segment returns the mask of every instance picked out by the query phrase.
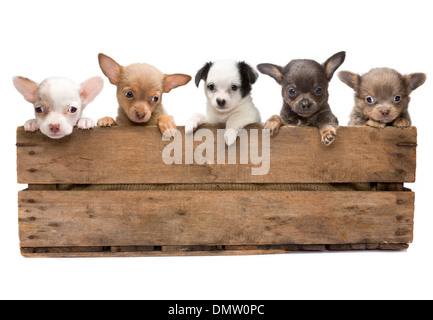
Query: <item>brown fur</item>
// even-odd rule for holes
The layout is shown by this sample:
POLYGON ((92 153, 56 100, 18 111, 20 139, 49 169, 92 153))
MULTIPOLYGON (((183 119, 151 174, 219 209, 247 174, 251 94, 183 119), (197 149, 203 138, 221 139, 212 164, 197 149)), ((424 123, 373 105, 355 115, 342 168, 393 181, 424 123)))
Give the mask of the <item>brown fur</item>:
POLYGON ((270 134, 273 135, 275 135, 278 131, 279 129, 284 123, 281 117, 277 115, 275 115, 273 116, 267 120, 265 128, 266 129, 270 130, 270 134))
POLYGON ((51 107, 53 104, 52 100, 49 96, 45 95, 43 95, 38 92, 38 93, 34 102, 33 103, 35 107, 42 107, 44 111, 41 113, 35 113, 36 118, 38 118, 42 119, 46 118, 51 111, 51 107))
POLYGON ((426 79, 426 74, 418 73, 403 75, 392 69, 386 68, 378 68, 372 70, 363 76, 347 71, 343 71, 339 73, 340 80, 355 90, 355 105, 351 114, 349 125, 352 126, 366 125, 378 128, 384 128, 388 125, 403 128, 411 126, 411 119, 408 110, 410 99, 410 93, 424 83, 426 79), (373 103, 368 103, 367 98, 373 98, 373 103), (394 100, 397 96, 401 99, 398 101, 394 100))
POLYGON ((111 83, 117 86, 117 98, 119 105, 116 121, 109 117, 105 117, 98 120, 98 126, 110 126, 116 124, 120 126, 132 126, 137 125, 142 126, 153 125, 157 125, 163 134, 168 130, 176 130, 176 125, 172 116, 167 116, 162 104, 162 95, 169 92, 173 89, 187 84, 192 78, 188 75, 180 74, 166 75, 153 66, 144 63, 131 65, 123 67, 106 55, 100 54, 99 59, 100 67, 111 83), (125 95, 129 92, 133 92, 133 98, 129 98, 125 95), (153 101, 154 97, 158 101, 153 101))
POLYGON ((322 144, 326 146, 330 145, 334 140, 337 134, 337 128, 331 125, 327 126, 325 126, 321 127, 319 131, 321 135, 322 139, 322 144))
POLYGON ((337 133, 338 125, 338 120, 332 112, 328 103, 328 85, 332 78, 334 73, 345 60, 345 52, 339 52, 328 59, 325 63, 321 64, 312 60, 292 60, 286 67, 270 64, 261 64, 257 66, 259 71, 272 77, 280 84, 282 88, 283 106, 279 116, 273 116, 266 122, 264 128, 270 130, 271 135, 276 134, 282 124, 300 126, 314 126, 318 128, 321 134, 321 140, 323 145, 328 146, 334 141, 337 133), (290 93, 294 90, 295 94, 290 93))

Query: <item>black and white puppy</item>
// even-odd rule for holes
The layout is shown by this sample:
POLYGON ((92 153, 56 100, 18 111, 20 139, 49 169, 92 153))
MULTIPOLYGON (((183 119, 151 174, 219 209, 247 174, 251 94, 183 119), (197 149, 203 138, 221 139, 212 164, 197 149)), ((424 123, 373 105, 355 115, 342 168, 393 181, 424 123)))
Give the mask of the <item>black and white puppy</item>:
POLYGON ((248 125, 254 123, 261 123, 260 113, 253 103, 251 95, 252 85, 257 81, 258 73, 251 66, 244 62, 240 62, 233 60, 219 60, 214 62, 210 62, 204 65, 197 73, 195 78, 195 82, 198 87, 202 79, 205 83, 205 94, 207 98, 207 106, 206 115, 196 114, 189 119, 186 124, 185 129, 186 134, 190 134, 198 128, 203 123, 226 123, 225 143, 230 146, 236 142, 238 131, 248 125))

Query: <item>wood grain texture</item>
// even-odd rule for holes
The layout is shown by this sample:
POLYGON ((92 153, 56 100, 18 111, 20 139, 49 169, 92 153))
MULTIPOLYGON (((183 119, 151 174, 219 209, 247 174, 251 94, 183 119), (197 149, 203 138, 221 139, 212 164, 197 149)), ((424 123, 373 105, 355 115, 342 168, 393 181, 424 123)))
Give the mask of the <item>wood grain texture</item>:
POLYGON ((19 218, 21 247, 74 247, 193 246, 283 245, 292 244, 300 245, 361 244, 403 244, 412 242, 413 232, 414 194, 410 192, 343 192, 263 191, 259 192, 243 191, 103 191, 21 191, 19 195, 19 218))
MULTIPOLYGON (((400 183, 415 182, 417 128, 400 129, 396 128, 377 129, 366 127, 341 127, 335 142, 329 147, 322 146, 318 129, 309 127, 282 127, 277 136, 271 138, 271 161, 270 172, 265 176, 252 176, 251 169, 259 166, 250 163, 245 165, 211 164, 200 165, 196 164, 167 165, 162 162, 162 151, 169 142, 163 142, 158 127, 114 127, 112 128, 98 128, 90 131, 76 130, 72 135, 60 140, 52 140, 44 136, 40 132, 28 133, 21 128, 17 129, 17 160, 18 182, 25 184, 112 184, 125 183, 134 184, 167 183, 332 183, 361 182, 400 183)), ((216 134, 217 126, 207 126, 216 134)), ((260 126, 253 126, 247 128, 261 130, 260 126)), ((202 143, 195 141, 195 147, 202 143)), ((184 131, 184 127, 179 127, 180 132, 184 131)))

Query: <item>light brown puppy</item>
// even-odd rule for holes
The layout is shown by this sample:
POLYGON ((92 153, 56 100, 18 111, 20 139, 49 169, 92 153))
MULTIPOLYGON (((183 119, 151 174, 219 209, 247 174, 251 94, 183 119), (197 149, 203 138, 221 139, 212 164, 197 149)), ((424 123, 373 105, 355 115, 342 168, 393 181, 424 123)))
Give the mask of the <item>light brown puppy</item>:
POLYGON ((416 73, 405 75, 400 74, 396 70, 388 68, 376 68, 361 76, 361 75, 347 71, 340 71, 339 76, 340 80, 350 87, 355 90, 355 105, 351 114, 350 119, 349 126, 361 126, 365 125, 377 128, 384 128, 387 126, 391 126, 403 128, 410 127, 412 124, 408 109, 411 93, 426 81, 426 75, 422 73, 416 73))
POLYGON ((120 65, 113 59, 103 54, 98 54, 99 62, 101 69, 112 84, 117 86, 117 97, 119 105, 116 121, 109 117, 105 117, 97 121, 98 126, 109 126, 116 125, 123 126, 146 125, 158 125, 161 133, 170 136, 174 135, 174 130, 177 130, 173 117, 166 114, 162 104, 162 95, 180 86, 186 85, 193 77, 183 74, 176 74, 168 75, 163 73, 156 68, 148 64, 143 63, 139 64, 134 64, 124 67, 120 65))

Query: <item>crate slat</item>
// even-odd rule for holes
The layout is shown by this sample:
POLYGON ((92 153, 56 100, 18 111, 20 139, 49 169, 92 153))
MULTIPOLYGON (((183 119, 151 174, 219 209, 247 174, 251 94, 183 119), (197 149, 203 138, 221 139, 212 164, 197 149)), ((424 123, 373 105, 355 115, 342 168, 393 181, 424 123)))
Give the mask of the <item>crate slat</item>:
MULTIPOLYGON (((39 133, 26 133, 21 127, 17 131, 17 160, 18 182, 24 184, 138 184, 195 183, 339 183, 362 182, 397 183, 415 182, 417 128, 400 129, 396 128, 388 128, 381 130, 365 127, 342 127, 334 144, 329 147, 321 146, 318 129, 308 127, 283 127, 277 136, 271 138, 271 161, 270 172, 266 175, 253 176, 251 169, 259 166, 252 164, 240 164, 232 165, 218 164, 166 165, 162 160, 162 151, 169 142, 163 142, 157 127, 116 127, 114 128, 98 128, 90 131, 76 130, 72 135, 60 140, 52 140, 39 133)), ((216 138, 218 126, 208 126, 216 138)), ((247 128, 262 130, 259 126, 252 125, 247 128)), ((184 127, 179 127, 180 132, 184 133, 184 127)), ((195 148, 202 143, 195 141, 195 148)), ((259 143, 259 154, 261 154, 261 143, 259 143)))
POLYGON ((171 246, 159 248, 127 247, 55 247, 33 248, 21 248, 21 252, 23 256, 35 258, 36 257, 50 257, 54 258, 63 257, 148 257, 175 256, 220 256, 243 255, 285 254, 285 253, 305 251, 320 251, 329 250, 336 251, 359 250, 406 250, 409 244, 347 244, 345 245, 276 245, 254 246, 220 246, 214 247, 198 246, 171 246))
POLYGON ((102 247, 193 246, 219 246, 306 245, 380 244, 385 245, 411 243, 413 238, 414 193, 410 192, 357 192, 263 191, 259 192, 243 191, 167 191, 163 192, 149 191, 21 191, 19 195, 19 215, 21 248, 65 247, 102 247))

